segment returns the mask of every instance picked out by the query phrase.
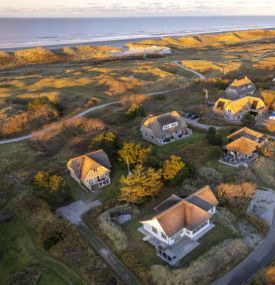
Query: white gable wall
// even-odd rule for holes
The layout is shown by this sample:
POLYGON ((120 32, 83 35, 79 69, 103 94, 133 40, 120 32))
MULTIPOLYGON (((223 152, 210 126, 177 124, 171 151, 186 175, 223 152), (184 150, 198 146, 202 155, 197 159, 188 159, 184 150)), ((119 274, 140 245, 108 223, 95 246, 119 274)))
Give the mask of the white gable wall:
POLYGON ((157 220, 158 219, 153 218, 152 220, 147 220, 149 221, 142 222, 144 230, 146 231, 156 238, 162 242, 167 244, 168 245, 172 245, 174 242, 174 240, 168 237, 166 239, 162 237, 161 233, 165 234, 161 226, 157 220), (154 232, 152 228, 153 226, 157 231, 157 233, 154 232))

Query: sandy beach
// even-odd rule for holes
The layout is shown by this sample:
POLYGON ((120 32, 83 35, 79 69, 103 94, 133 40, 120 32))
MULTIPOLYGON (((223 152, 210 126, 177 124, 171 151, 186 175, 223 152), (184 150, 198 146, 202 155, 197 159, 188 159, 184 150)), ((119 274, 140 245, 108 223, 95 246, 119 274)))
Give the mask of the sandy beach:
MULTIPOLYGON (((245 31, 255 30, 255 28, 242 28, 244 29, 239 29, 229 30, 210 32, 190 33, 170 35, 166 35, 146 37, 141 37, 125 39, 114 40, 98 41, 93 41, 70 43, 58 44, 48 45, 44 45, 26 46, 10 48, 0 48, 0 51, 14 52, 15 51, 20 50, 37 47, 44 47, 50 50, 60 49, 66 47, 89 46, 89 45, 96 46, 101 46, 105 45, 110 46, 117 47, 122 49, 127 43, 131 42, 135 43, 139 42, 143 40, 158 40, 165 37, 175 38, 175 39, 186 36, 212 35, 217 34, 232 32, 245 31)), ((274 30, 274 28, 261 28, 261 30, 274 30)))

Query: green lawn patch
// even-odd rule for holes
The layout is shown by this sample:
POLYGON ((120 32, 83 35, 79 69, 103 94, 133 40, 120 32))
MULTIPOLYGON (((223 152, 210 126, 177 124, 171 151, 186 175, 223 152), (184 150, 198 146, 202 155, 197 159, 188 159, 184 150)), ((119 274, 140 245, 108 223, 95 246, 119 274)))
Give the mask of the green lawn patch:
POLYGON ((83 284, 80 278, 67 266, 55 260, 45 252, 38 248, 36 238, 35 232, 24 224, 20 219, 16 218, 7 223, 1 224, 0 229, 0 284, 1 284, 16 273, 19 272, 28 267, 37 267, 41 273, 41 276, 38 283, 40 285, 59 285, 74 284, 79 285, 83 284))
POLYGON ((155 150, 157 156, 162 157, 171 156, 169 155, 175 154, 182 151, 184 147, 200 140, 204 138, 205 136, 205 134, 200 132, 194 131, 191 137, 187 138, 177 141, 173 142, 163 146, 154 146, 154 150, 155 150))

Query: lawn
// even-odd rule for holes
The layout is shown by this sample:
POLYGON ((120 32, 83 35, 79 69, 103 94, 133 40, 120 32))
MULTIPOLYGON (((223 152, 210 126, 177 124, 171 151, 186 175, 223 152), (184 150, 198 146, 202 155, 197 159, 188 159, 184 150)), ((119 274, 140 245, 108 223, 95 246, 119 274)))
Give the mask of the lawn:
POLYGON ((17 272, 21 271, 26 268, 35 266, 42 273, 38 283, 40 285, 49 285, 47 284, 56 285, 76 284, 80 285, 83 284, 78 275, 65 265, 55 260, 45 252, 38 248, 36 238, 34 231, 27 227, 21 220, 16 218, 4 224, 1 224, 0 231, 0 251, 1 255, 0 264, 0 282, 1 284, 7 279, 17 272))
POLYGON ((181 152, 186 146, 194 143, 204 138, 206 133, 194 131, 193 132, 192 136, 178 141, 173 142, 163 146, 154 146, 154 149, 158 157, 167 157, 167 156, 181 152))

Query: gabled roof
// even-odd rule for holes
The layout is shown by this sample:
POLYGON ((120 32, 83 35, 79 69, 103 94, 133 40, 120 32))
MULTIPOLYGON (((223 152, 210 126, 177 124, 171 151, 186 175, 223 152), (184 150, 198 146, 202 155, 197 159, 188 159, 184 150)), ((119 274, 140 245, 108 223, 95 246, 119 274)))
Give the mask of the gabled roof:
POLYGON ((259 143, 256 142, 245 137, 241 137, 226 145, 227 150, 232 151, 234 151, 238 153, 247 155, 250 154, 256 150, 258 149, 259 143))
POLYGON ((237 87, 246 85, 251 84, 252 84, 252 82, 246 75, 244 78, 239 80, 235 79, 231 84, 230 87, 237 87))
POLYGON ((261 108, 264 108, 265 106, 264 102, 259 98, 255 97, 248 96, 232 101, 224 108, 226 111, 230 111, 234 114, 238 113, 238 112, 247 107, 251 108, 252 104, 256 103, 255 108, 257 110, 261 108))
POLYGON ((225 98, 219 98, 215 103, 213 109, 216 112, 223 112, 225 108, 226 108, 228 104, 232 102, 233 101, 225 98))
POLYGON ((183 117, 179 115, 177 111, 173 111, 171 112, 155 116, 148 116, 143 122, 143 126, 151 129, 153 133, 157 136, 161 136, 164 134, 175 132, 177 130, 187 129, 187 125, 183 117), (178 124, 178 125, 166 130, 163 130, 163 126, 170 124, 175 122, 179 123, 178 124))
POLYGON ((188 201, 194 204, 207 211, 214 207, 212 206, 217 206, 219 202, 209 186, 208 185, 200 189, 185 199, 188 201))
POLYGON ((95 175, 98 176, 110 171, 111 165, 108 157, 106 153, 102 150, 98 150, 98 151, 93 152, 77 157, 70 159, 68 163, 68 167, 72 168, 76 176, 81 180, 85 179, 89 173, 90 173, 96 169, 97 171, 95 175))
POLYGON ((257 138, 257 139, 263 137, 264 135, 262 133, 258 132, 246 127, 244 127, 231 134, 227 136, 227 139, 233 138, 237 136, 247 136, 247 134, 250 138, 251 136, 257 138))
POLYGON ((153 217, 153 219, 156 219, 159 223, 167 236, 170 237, 181 229, 186 228, 192 231, 212 216, 207 212, 212 208, 218 204, 218 200, 216 198, 214 194, 209 186, 205 186, 194 193, 188 197, 183 199, 173 194, 169 198, 165 200, 155 208, 156 211, 163 210, 159 214, 153 217))
POLYGON ((190 203, 185 200, 183 200, 166 210, 161 213, 155 217, 161 226, 167 236, 170 237, 181 229, 186 228, 191 231, 197 228, 201 224, 212 216, 208 212, 202 209, 195 205, 190 203))

